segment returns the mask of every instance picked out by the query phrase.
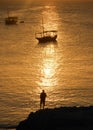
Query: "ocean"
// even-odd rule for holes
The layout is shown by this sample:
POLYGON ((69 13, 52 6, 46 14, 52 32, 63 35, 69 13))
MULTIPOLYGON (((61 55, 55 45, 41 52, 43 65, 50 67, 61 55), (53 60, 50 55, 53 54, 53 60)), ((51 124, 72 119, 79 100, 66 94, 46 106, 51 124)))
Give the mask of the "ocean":
POLYGON ((26 118, 30 112, 36 111, 40 109, 39 100, 40 92, 44 89, 47 94, 46 103, 46 108, 51 108, 69 106, 93 106, 93 3, 60 3, 62 4, 43 5, 39 5, 19 6, 12 6, 9 8, 10 14, 14 16, 18 16, 18 24, 9 26, 5 25, 4 19, 7 15, 7 11, 6 8, 1 8, 0 15, 0 128, 3 129, 7 128, 9 126, 13 126, 18 124, 22 120, 26 118), (48 43, 38 43, 37 39, 35 39, 35 33, 42 30, 42 16, 43 19, 45 30, 49 30, 50 29, 58 31, 57 43, 50 42, 48 43), (19 22, 23 19, 24 23, 19 22))

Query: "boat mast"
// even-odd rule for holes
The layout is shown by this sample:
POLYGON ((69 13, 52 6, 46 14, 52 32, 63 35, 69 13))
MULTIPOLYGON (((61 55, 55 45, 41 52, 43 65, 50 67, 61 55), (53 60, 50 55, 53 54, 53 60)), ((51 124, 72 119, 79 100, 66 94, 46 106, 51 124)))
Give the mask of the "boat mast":
POLYGON ((43 36, 44 34, 44 25, 43 16, 42 18, 42 24, 43 36))
POLYGON ((7 14, 9 18, 9 9, 7 9, 7 14))

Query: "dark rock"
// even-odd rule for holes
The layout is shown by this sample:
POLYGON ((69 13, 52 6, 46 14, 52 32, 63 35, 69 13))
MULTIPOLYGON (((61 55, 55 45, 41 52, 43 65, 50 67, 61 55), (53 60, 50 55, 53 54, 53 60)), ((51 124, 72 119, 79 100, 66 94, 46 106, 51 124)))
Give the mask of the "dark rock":
POLYGON ((59 108, 49 109, 39 110, 33 113, 30 113, 27 119, 23 121, 20 122, 16 129, 17 130, 51 130, 49 129, 54 130, 93 130, 93 107, 63 107, 59 108))

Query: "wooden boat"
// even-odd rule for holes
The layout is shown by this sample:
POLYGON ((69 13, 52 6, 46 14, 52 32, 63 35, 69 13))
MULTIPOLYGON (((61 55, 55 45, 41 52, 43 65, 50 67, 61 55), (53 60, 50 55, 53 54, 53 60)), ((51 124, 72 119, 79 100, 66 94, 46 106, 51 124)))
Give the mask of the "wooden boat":
POLYGON ((18 21, 18 17, 14 16, 10 16, 9 14, 9 10, 8 12, 8 17, 5 18, 5 24, 8 25, 16 25, 18 21))
POLYGON ((35 36, 38 41, 41 42, 47 42, 56 41, 57 35, 57 31, 55 30, 48 30, 50 31, 45 31, 38 33, 36 33, 36 36, 35 36))
POLYGON ((16 25, 18 21, 18 17, 14 16, 10 16, 6 18, 5 19, 5 24, 8 25, 16 25))
POLYGON ((56 41, 57 37, 57 30, 49 30, 45 31, 43 21, 42 22, 42 32, 39 32, 35 33, 35 38, 41 43, 49 42, 53 42, 56 41))

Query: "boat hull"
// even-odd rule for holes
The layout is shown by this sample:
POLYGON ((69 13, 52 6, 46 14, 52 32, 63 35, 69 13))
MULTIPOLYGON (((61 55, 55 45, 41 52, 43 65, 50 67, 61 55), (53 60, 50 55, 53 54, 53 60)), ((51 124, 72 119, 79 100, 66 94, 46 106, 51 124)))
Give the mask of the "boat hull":
POLYGON ((47 36, 48 37, 43 37, 37 38, 39 37, 35 38, 39 41, 39 43, 51 42, 55 42, 57 37, 57 35, 53 37, 47 36))
POLYGON ((17 25, 17 22, 15 22, 5 21, 5 24, 8 25, 17 25))

